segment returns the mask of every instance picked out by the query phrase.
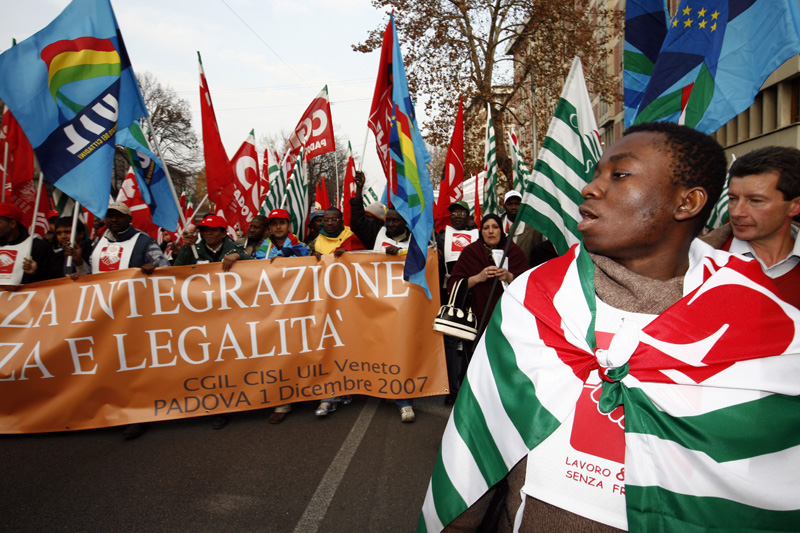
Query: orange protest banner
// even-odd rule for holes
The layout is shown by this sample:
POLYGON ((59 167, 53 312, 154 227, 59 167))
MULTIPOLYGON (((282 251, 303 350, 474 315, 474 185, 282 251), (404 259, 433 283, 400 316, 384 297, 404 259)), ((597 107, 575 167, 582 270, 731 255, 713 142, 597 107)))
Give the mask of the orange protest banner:
MULTIPOLYGON (((223 272, 219 263, 158 269, 149 277, 134 269, 81 277, 76 281, 61 279, 21 287, 17 292, 0 292, 0 433, 44 432, 83 429, 256 409, 347 394, 361 394, 385 398, 410 398, 448 393, 442 337, 431 328, 439 306, 438 293, 429 301, 421 289, 402 280, 403 260, 381 254, 349 252, 340 258, 283 258, 237 262, 231 271, 223 272)), ((426 274, 431 287, 437 286, 436 255, 428 259, 426 274)))

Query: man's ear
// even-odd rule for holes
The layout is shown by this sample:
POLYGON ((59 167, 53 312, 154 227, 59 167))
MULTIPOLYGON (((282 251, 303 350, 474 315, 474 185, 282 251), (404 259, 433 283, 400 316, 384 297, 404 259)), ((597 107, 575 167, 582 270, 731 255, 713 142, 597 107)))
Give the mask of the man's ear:
POLYGON ((800 195, 790 201, 790 206, 789 217, 793 218, 800 214, 800 195))
POLYGON ((675 211, 674 216, 677 221, 684 221, 696 217, 702 210, 708 200, 707 192, 701 187, 695 187, 683 191, 680 203, 675 211))

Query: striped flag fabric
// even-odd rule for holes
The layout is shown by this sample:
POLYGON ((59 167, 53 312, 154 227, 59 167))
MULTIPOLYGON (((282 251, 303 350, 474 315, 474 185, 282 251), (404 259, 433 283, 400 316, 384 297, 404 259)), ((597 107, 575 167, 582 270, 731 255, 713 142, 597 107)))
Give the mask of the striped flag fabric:
POLYGON ((525 187, 530 178, 530 172, 526 164, 524 163, 517 138, 513 132, 508 132, 509 142, 509 151, 511 156, 513 173, 513 190, 522 193, 525 189, 525 187))
POLYGON ((497 144, 491 111, 491 104, 487 102, 487 120, 485 144, 485 163, 486 179, 484 183, 485 189, 485 193, 481 211, 483 215, 493 213, 498 215, 499 211, 497 196, 498 170, 496 155, 497 144))
POLYGON ((372 186, 370 186, 364 191, 363 198, 363 202, 365 207, 372 203, 380 201, 380 196, 376 192, 372 186))
POLYGON ((584 77, 580 59, 575 57, 534 168, 533 174, 526 187, 517 218, 538 230, 552 242, 558 254, 563 254, 573 245, 581 241, 581 235, 577 228, 580 217, 578 207, 582 203, 581 190, 591 180, 595 166, 602 154, 598 131, 584 77))
POLYGON ((685 278, 684 297, 643 328, 628 320, 622 330, 630 343, 611 343, 606 354, 595 353, 594 264, 579 244, 566 254, 520 276, 503 295, 474 354, 446 429, 422 511, 417 531, 438 532, 470 506, 573 413, 586 378, 597 368, 604 380, 598 407, 605 414, 622 404, 625 411, 624 481, 628 531, 791 531, 800 523, 800 338, 800 311, 779 299, 757 263, 717 250, 695 239, 690 250, 690 266, 685 278), (617 366, 597 366, 601 354, 617 366))
POLYGON ((274 209, 282 208, 284 207, 287 190, 287 178, 284 170, 289 156, 286 153, 281 164, 273 166, 276 161, 270 161, 269 173, 270 177, 269 191, 264 201, 264 213, 265 215, 274 209))
POLYGON ((287 210, 290 216, 293 231, 301 240, 305 237, 309 203, 308 192, 308 176, 305 157, 305 150, 301 149, 298 154, 296 163, 289 179, 286 192, 287 204, 287 210))
POLYGON ((393 162, 391 175, 395 178, 387 188, 390 202, 406 222, 411 234, 410 242, 404 266, 403 279, 423 288, 428 298, 432 298, 425 276, 425 269, 429 242, 433 234, 434 224, 433 213, 434 199, 433 188, 426 166, 431 160, 418 126, 414 106, 412 102, 393 17, 390 15, 391 32, 386 32, 386 36, 391 35, 393 49, 391 66, 392 70, 392 101, 394 112, 392 116, 389 142, 390 154, 393 162))
MULTIPOLYGON (((713 230, 729 222, 729 218, 728 210, 729 200, 728 196, 729 190, 728 183, 729 175, 728 175, 720 197, 714 207, 706 224, 706 227, 713 230)), ((736 157, 733 153, 731 164, 735 161, 736 157)))

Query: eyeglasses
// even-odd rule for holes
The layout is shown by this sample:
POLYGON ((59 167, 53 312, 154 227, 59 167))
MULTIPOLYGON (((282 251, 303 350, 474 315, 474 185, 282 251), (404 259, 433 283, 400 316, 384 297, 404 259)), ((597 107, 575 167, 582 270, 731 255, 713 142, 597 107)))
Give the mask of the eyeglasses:
POLYGON ((335 218, 323 218, 323 223, 326 222, 337 222, 341 220, 342 219, 337 217, 335 218))

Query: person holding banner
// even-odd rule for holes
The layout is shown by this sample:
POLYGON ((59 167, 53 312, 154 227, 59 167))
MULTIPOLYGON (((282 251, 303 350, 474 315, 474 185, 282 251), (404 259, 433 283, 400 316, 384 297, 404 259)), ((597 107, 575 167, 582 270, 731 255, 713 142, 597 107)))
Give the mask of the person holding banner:
POLYGON ((216 262, 221 262, 223 271, 229 271, 237 260, 246 260, 253 259, 245 251, 243 245, 236 242, 227 235, 228 224, 223 217, 215 215, 207 215, 197 226, 202 239, 198 244, 198 236, 196 232, 186 230, 182 233, 184 243, 179 252, 175 261, 175 266, 200 264, 216 262), (196 245, 198 257, 193 256, 192 245, 196 245))
POLYGON ((10 203, 0 203, 0 289, 9 290, 15 290, 15 286, 59 277, 57 271, 53 266, 53 250, 49 243, 41 239, 33 237, 29 245, 26 241, 30 238, 27 228, 23 225, 23 213, 19 208, 10 203))
POLYGON ((153 273, 157 267, 167 267, 171 266, 155 240, 143 232, 131 226, 132 217, 130 208, 126 204, 119 202, 111 202, 108 207, 105 219, 106 230, 93 249, 90 259, 92 273, 106 272, 129 268, 139 268, 143 274, 149 275, 153 273))
POLYGON ((267 219, 270 235, 254 253, 253 257, 257 259, 271 259, 275 257, 302 257, 311 255, 311 251, 304 243, 300 242, 297 236, 291 232, 291 222, 289 213, 283 209, 274 209, 269 214, 267 219))
POLYGON ((267 218, 263 215, 255 215, 251 220, 247 230, 247 235, 237 240, 238 243, 243 245, 245 252, 252 257, 255 257, 255 253, 265 240, 267 231, 267 218))
POLYGON ((309 245, 313 252, 321 255, 333 253, 337 258, 346 251, 359 250, 364 250, 365 246, 348 226, 344 225, 342 212, 336 208, 330 208, 323 214, 322 228, 318 237, 313 241, 309 245))

